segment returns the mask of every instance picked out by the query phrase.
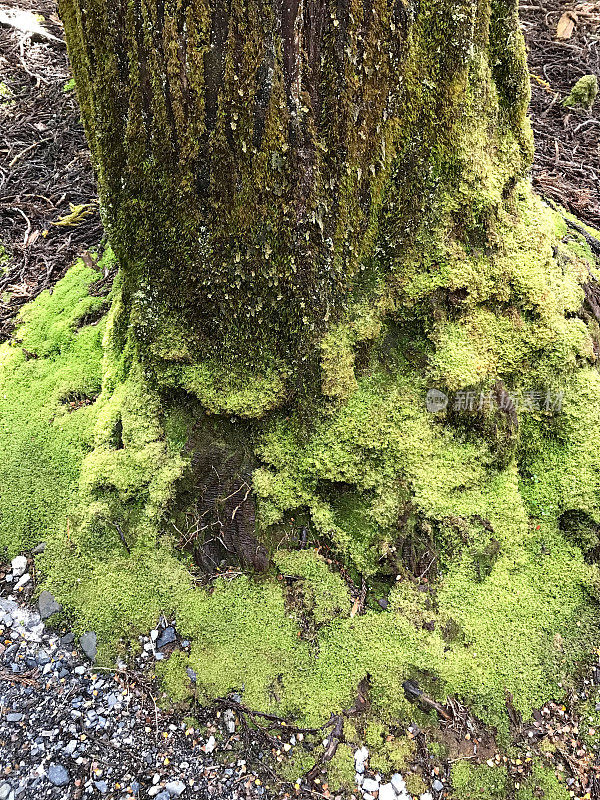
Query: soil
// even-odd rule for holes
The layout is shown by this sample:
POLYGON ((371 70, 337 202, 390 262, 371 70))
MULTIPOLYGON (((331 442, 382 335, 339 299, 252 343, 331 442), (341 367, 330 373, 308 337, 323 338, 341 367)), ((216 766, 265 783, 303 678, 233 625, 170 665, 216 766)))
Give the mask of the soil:
POLYGON ((541 194, 563 205, 582 220, 596 227, 600 227, 599 181, 600 171, 600 115, 597 101, 590 111, 562 107, 562 102, 569 94, 573 86, 582 76, 592 74, 600 77, 600 2, 563 3, 558 0, 544 0, 537 3, 527 0, 521 5, 521 21, 527 44, 532 90, 530 116, 535 136, 536 154, 532 172, 533 186, 541 194), (558 39, 557 34, 560 19, 569 12, 574 25, 569 39, 558 39))
POLYGON ((62 29, 53 0, 20 0, 16 3, 0 1, 0 8, 30 9, 44 16, 46 29, 61 41, 33 40, 9 27, 0 27, 0 249, 0 341, 10 338, 15 316, 22 305, 59 280, 78 255, 101 244, 102 230, 96 202, 96 188, 88 149, 85 141, 74 90, 65 88, 71 78, 67 61, 66 47, 62 41, 62 29), (71 212, 71 205, 90 204, 90 213, 74 226, 55 226, 57 222, 71 212))

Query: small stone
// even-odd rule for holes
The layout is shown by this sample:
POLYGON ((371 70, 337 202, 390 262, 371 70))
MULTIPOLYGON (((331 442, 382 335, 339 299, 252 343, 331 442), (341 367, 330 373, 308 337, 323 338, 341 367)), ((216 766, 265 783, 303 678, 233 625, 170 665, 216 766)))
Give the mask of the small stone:
POLYGON ((232 734, 235 733, 235 717, 234 713, 232 709, 227 709, 224 713, 223 717, 228 733, 232 734))
POLYGON ((356 772, 360 774, 364 773, 365 769, 365 764, 369 756, 369 750, 364 746, 358 750, 354 754, 355 768, 356 772))
POLYGON ((90 661, 94 662, 97 654, 97 638, 95 632, 88 632, 80 637, 79 641, 83 651, 90 661))
POLYGON ((385 610, 389 607, 389 603, 387 599, 385 598, 379 598, 377 601, 379 606, 384 610, 385 610))
POLYGON ((174 626, 170 626, 165 628, 159 636, 156 642, 156 648, 161 649, 166 646, 176 641, 176 635, 174 626))
POLYGON ((438 779, 437 779, 433 782, 432 787, 432 789, 437 792, 441 792, 444 788, 444 784, 438 779))
POLYGON ((206 743, 203 748, 205 753, 209 754, 213 752, 216 748, 216 742, 215 737, 211 735, 206 743))
POLYGON ((45 590, 41 592, 38 601, 38 607, 41 618, 44 620, 56 613, 60 612, 62 608, 60 604, 55 599, 51 592, 45 590))
POLYGON ((10 784, 6 783, 3 783, 0 787, 0 800, 7 800, 9 796, 11 793, 11 788, 10 784))
POLYGON ((372 793, 379 790, 380 785, 378 781, 371 778, 365 778, 362 784, 362 788, 364 792, 372 793))
POLYGON ((17 591, 22 588, 30 582, 31 578, 30 574, 27 572, 22 575, 14 586, 14 590, 17 591))
POLYGON ((60 787, 67 785, 70 781, 69 775, 66 769, 61 765, 52 764, 47 771, 48 778, 53 785, 60 787))
POLYGON ((404 780, 401 774, 397 773, 391 776, 391 784, 397 794, 401 795, 406 793, 406 785, 404 780))
POLYGON ((23 714, 15 712, 16 713, 8 713, 6 717, 7 722, 12 723, 16 723, 20 722, 23 718, 23 714))
POLYGON ((391 783, 387 783, 380 786, 379 791, 378 800, 396 800, 396 793, 391 783))
POLYGON ((33 555, 37 555, 43 553, 46 549, 46 542, 42 542, 39 544, 34 548, 31 551, 33 555))
POLYGON ((18 577, 22 576, 25 572, 27 568, 27 557, 20 555, 13 558, 11 562, 11 566, 13 577, 18 577))
POLYGON ((165 786, 166 791, 173 797, 178 797, 184 792, 186 787, 182 780, 175 780, 166 783, 165 786))
POLYGON ((102 794, 103 794, 107 793, 108 789, 108 785, 107 781, 101 780, 97 781, 95 781, 94 784, 97 790, 102 794))
POLYGON ((171 795, 170 795, 168 791, 161 791, 160 793, 156 795, 155 800, 170 800, 171 795))
POLYGON ((74 643, 74 633, 70 632, 60 638, 59 642, 62 647, 66 647, 74 643))
POLYGON ((195 671, 190 667, 186 667, 186 672, 192 683, 196 683, 197 681, 197 675, 195 671))
POLYGON ((431 793, 427 792, 422 794, 421 793, 420 800, 433 800, 433 796, 431 793))

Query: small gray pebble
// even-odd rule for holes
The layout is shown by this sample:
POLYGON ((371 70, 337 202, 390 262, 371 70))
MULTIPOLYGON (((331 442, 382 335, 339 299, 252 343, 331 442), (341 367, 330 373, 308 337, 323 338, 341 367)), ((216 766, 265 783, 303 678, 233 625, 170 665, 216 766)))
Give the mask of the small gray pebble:
POLYGON ((192 683, 196 683, 197 681, 197 675, 195 671, 190 667, 186 667, 186 672, 192 683))
POLYGON ((170 796, 178 797, 184 792, 186 787, 183 781, 179 780, 175 780, 166 783, 165 788, 170 796))
POLYGON ((162 631, 158 638, 156 642, 156 648, 161 649, 167 645, 173 643, 176 639, 176 635, 174 626, 169 626, 162 631))
POLYGON ((85 654, 92 662, 95 660, 97 653, 97 638, 95 632, 88 632, 80 637, 80 644, 85 654))
POLYGON ((42 620, 44 620, 56 613, 60 612, 62 608, 60 604, 55 599, 51 592, 45 590, 42 591, 38 600, 38 609, 42 620))
POLYGON ((47 771, 48 778, 53 785, 61 787, 66 785, 70 782, 70 778, 68 772, 62 765, 52 764, 47 771))

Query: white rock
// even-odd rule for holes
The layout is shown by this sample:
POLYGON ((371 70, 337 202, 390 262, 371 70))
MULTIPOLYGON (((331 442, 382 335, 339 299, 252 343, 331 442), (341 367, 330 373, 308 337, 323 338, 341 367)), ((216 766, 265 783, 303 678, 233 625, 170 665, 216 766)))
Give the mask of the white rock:
POLYGON ((17 590, 28 584, 31 579, 30 573, 26 572, 20 577, 18 581, 15 585, 14 589, 17 590))
POLYGON ((365 764, 369 756, 369 752, 367 748, 363 746, 359 750, 355 751, 354 755, 355 765, 355 769, 357 773, 362 774, 365 768, 365 764))
POLYGON ((363 791, 370 793, 374 792, 379 790, 380 786, 379 782, 373 779, 369 778, 365 778, 362 784, 363 791))
POLYGON ((375 800, 374 796, 366 792, 363 795, 364 800, 375 800))
POLYGON ((223 717, 227 731, 232 735, 235 731, 235 717, 234 713, 232 709, 228 709, 224 712, 223 717))
POLYGON ((155 629, 150 631, 150 638, 152 642, 156 641, 159 635, 159 631, 155 629))
POLYGON ((178 797, 184 792, 186 787, 184 782, 180 780, 176 780, 165 783, 165 788, 171 796, 178 797))
POLYGON ((25 572, 27 567, 27 560, 25 556, 20 555, 13 558, 11 562, 11 566, 13 577, 18 577, 22 576, 25 572))
POLYGON ((215 737, 211 735, 206 743, 203 748, 205 753, 209 754, 213 752, 215 750, 216 746, 216 742, 215 737))
POLYGON ((433 800, 433 796, 431 793, 427 792, 422 794, 421 793, 420 800, 433 800))
POLYGON ((379 789, 379 794, 378 796, 379 800, 396 800, 396 793, 391 783, 387 783, 381 785, 379 789))
POLYGON ((398 773, 391 776, 391 784, 395 791, 397 795, 407 794, 406 784, 402 776, 398 773))

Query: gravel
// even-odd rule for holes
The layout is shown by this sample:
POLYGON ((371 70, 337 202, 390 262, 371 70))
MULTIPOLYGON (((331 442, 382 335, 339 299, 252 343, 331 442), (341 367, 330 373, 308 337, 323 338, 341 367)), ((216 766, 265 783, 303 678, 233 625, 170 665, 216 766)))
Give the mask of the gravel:
MULTIPOLYGON (((23 597, 9 594, 15 587, 7 581, 0 590, 0 632, 0 800, 79 800, 83 798, 171 800, 188 797, 251 800, 268 796, 257 759, 253 769, 245 750, 248 740, 230 732, 237 719, 234 713, 226 714, 207 708, 202 729, 180 714, 161 711, 154 703, 159 690, 153 682, 153 654, 145 650, 131 669, 98 670, 89 662, 96 637, 82 637, 88 655, 83 654, 71 632, 57 633, 45 628, 40 613, 25 604, 23 597)), ((46 611, 57 601, 47 592, 40 609, 46 611)), ((165 621, 157 639, 164 633, 165 621)))
MULTIPOLYGON (((0 796, 0 800, 86 800, 93 797, 108 800, 175 800, 189 797, 251 800, 282 796, 286 787, 274 784, 266 761, 274 756, 278 762, 304 739, 288 733, 275 748, 255 731, 244 727, 238 709, 213 707, 192 709, 199 722, 174 711, 161 711, 156 701, 160 690, 153 677, 157 660, 168 658, 175 649, 185 652, 191 643, 178 637, 174 622, 161 617, 155 629, 139 639, 139 655, 111 670, 94 667, 97 645, 95 632, 89 632, 77 639, 71 630, 52 631, 42 621, 61 609, 50 592, 41 592, 37 611, 27 604, 35 588, 30 584, 16 591, 11 565, 10 580, 0 581, 0 796)), ((401 774, 393 775, 388 782, 370 769, 368 748, 362 747, 354 753, 357 784, 354 800, 411 800, 401 774)), ((298 799, 313 796, 305 785, 293 791, 298 799)), ((233 694, 231 703, 242 704, 242 696, 233 694)), ((189 670, 190 684, 195 684, 196 674, 189 670)), ((419 800, 433 800, 427 792, 419 800)))

